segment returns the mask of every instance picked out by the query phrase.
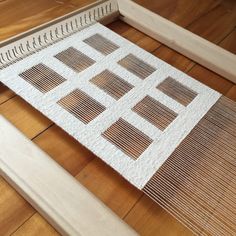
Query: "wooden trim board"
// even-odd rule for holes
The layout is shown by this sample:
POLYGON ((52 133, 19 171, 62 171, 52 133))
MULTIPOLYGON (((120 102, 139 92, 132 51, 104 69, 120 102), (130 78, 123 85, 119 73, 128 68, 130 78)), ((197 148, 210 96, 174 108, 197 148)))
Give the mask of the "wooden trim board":
POLYGON ((0 115, 0 141, 1 145, 0 152, 0 172, 3 177, 51 223, 58 231, 64 235, 86 235, 90 236, 95 235, 128 235, 126 236, 138 235, 129 226, 120 219, 114 213, 95 197, 84 187, 46 154, 22 134, 6 120, 0 115))
POLYGON ((204 39, 193 33, 150 11, 134 2, 130 0, 117 0, 120 14, 121 14, 120 19, 125 22, 148 35, 189 58, 224 77, 233 82, 236 83, 236 55, 214 44, 209 41, 204 39))

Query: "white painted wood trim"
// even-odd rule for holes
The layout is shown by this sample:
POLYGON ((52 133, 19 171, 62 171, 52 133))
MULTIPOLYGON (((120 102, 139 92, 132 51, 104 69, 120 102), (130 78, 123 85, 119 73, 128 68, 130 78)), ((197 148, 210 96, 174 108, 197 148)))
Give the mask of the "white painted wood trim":
POLYGON ((130 0, 117 0, 118 4, 119 11, 121 15, 120 19, 157 40, 191 59, 209 69, 215 72, 233 82, 236 83, 236 55, 214 44, 183 28, 148 10, 134 2, 130 0))
POLYGON ((89 236, 98 235, 111 235, 115 236, 128 235, 128 236, 137 235, 133 230, 101 202, 92 195, 92 194, 46 154, 22 134, 0 115, 0 173, 16 190, 40 212, 58 231, 64 235, 76 236, 81 235, 89 236))

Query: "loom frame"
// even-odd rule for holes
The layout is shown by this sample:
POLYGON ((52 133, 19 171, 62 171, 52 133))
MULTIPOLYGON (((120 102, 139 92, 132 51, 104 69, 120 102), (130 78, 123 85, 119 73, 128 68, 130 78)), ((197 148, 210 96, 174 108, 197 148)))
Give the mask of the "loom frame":
MULTIPOLYGON (((103 24, 107 24, 119 19, 125 22, 144 33, 209 69, 235 83, 236 83, 236 59, 235 55, 204 39, 173 23, 133 2, 130 0, 110 0, 116 2, 118 7, 117 10, 101 18, 99 22, 103 24), (142 22, 137 21, 138 17, 142 18, 142 22)), ((37 149, 33 143, 25 139, 24 144, 14 148, 14 151, 8 151, 12 148, 11 137, 19 133, 16 129, 0 116, 0 129, 8 139, 3 140, 4 135, 0 137, 0 141, 5 142, 4 151, 0 152, 0 172, 3 177, 52 224, 58 231, 64 235, 92 235, 82 227, 79 227, 75 230, 60 218, 61 217, 50 208, 59 208, 60 213, 64 210, 58 206, 58 201, 52 202, 50 207, 42 203, 45 196, 45 190, 40 190, 37 186, 36 181, 33 185, 33 188, 27 188, 27 182, 20 173, 21 166, 27 164, 26 172, 31 169, 33 163, 19 162, 17 164, 18 166, 13 175, 11 170, 12 166, 8 158, 14 154, 27 156, 26 151, 31 152, 32 150, 36 152, 36 155, 43 156, 43 159, 48 159, 45 164, 45 168, 59 174, 67 176, 63 168, 54 164, 48 164, 53 162, 50 157, 37 149)), ((78 187, 74 191, 81 195, 81 199, 76 199, 83 204, 91 205, 91 212, 101 211, 106 216, 106 220, 110 220, 117 230, 111 232, 119 234, 119 228, 123 232, 127 232, 127 235, 135 234, 128 226, 111 213, 109 209, 103 205, 89 193, 77 182, 78 187), (89 196, 88 199, 82 196, 89 196)), ((98 7, 101 3, 109 1, 109 0, 102 0, 94 3, 34 28, 21 34, 15 36, 0 43, 0 49, 14 42, 32 34, 38 31, 46 28, 69 17, 88 10, 93 7, 98 7)), ((88 215, 82 210, 80 219, 83 224, 90 224, 92 215, 88 215)), ((104 221, 100 222, 94 222, 94 234, 99 230, 104 230, 105 233, 109 232, 103 226, 104 221)), ((52 186, 52 192, 59 195, 62 194, 59 190, 52 186)), ((40 160, 38 160, 38 175, 43 174, 40 170, 40 160)), ((66 220, 70 222, 72 215, 69 214, 66 220)), ((73 200, 69 204, 73 209, 73 200)), ((68 183, 74 181, 68 179, 68 183)), ((43 179, 46 180, 45 176, 43 179)))

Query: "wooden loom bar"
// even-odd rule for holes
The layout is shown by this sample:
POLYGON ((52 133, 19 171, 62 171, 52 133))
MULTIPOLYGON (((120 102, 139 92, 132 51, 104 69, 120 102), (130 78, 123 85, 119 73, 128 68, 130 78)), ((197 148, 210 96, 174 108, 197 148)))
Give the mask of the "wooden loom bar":
POLYGON ((120 14, 121 14, 120 19, 137 29, 143 32, 164 44, 171 48, 188 57, 196 62, 213 71, 233 82, 236 83, 236 56, 228 51, 206 40, 191 32, 152 12, 148 10, 134 2, 130 0, 117 0, 120 14))
POLYGON ((0 154, 0 174, 27 200, 63 235, 123 235, 137 235, 133 230, 120 219, 108 208, 104 204, 98 200, 84 187, 46 154, 30 141, 6 120, 0 115, 0 141, 1 145, 0 154))

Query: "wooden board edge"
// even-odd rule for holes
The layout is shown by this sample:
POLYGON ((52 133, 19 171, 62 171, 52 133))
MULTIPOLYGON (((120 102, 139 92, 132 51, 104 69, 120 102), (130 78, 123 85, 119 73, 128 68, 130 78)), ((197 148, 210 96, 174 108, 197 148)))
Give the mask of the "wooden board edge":
POLYGON ((236 83, 236 56, 232 53, 191 32, 156 14, 150 11, 134 2, 130 0, 117 0, 119 12, 121 13, 120 19, 135 28, 182 54, 205 67, 222 76, 235 83, 236 83))
POLYGON ((134 231, 99 200, 94 196, 74 178, 34 144, 29 140, 4 118, 0 114, 0 142, 1 146, 0 151, 0 174, 43 216, 63 235, 87 235, 91 236, 96 235, 126 235, 128 236, 137 235, 134 231))

